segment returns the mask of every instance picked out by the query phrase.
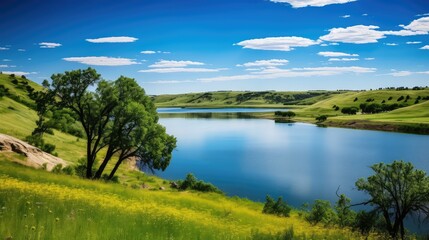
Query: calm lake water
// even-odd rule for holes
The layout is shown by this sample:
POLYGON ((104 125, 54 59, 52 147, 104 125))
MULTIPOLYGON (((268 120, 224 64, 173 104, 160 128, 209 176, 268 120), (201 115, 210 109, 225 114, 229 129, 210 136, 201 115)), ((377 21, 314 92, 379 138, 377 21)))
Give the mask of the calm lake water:
POLYGON ((258 201, 264 201, 267 194, 273 197, 282 196, 287 202, 296 207, 306 202, 312 202, 316 199, 325 199, 333 202, 337 200, 335 192, 340 186, 340 193, 344 193, 356 203, 365 199, 365 195, 355 189, 354 183, 361 177, 373 175, 369 166, 379 162, 389 163, 395 160, 403 160, 412 162, 416 168, 429 172, 429 136, 375 131, 334 128, 324 128, 302 123, 276 123, 272 120, 254 119, 209 119, 187 118, 161 118, 160 123, 166 127, 167 132, 177 137, 177 146, 170 165, 165 172, 157 173, 162 177, 168 179, 183 179, 187 173, 192 173, 198 178, 216 185, 228 195, 243 197, 258 201))
POLYGON ((271 108, 158 108, 158 113, 241 113, 262 112, 272 112, 281 110, 282 111, 287 111, 287 109, 271 108))

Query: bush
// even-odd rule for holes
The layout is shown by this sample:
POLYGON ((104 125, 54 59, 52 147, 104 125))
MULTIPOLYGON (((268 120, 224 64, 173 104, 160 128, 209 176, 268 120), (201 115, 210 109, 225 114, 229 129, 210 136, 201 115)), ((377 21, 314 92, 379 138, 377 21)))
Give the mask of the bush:
POLYGON ((314 204, 313 204, 309 213, 306 218, 306 220, 315 225, 321 222, 326 224, 330 224, 336 222, 336 217, 337 217, 331 206, 330 202, 325 200, 315 200, 314 204))
POLYGON ((319 121, 317 122, 322 122, 326 121, 328 117, 326 115, 322 115, 315 118, 315 120, 319 121))
POLYGON ((266 197, 266 201, 262 212, 266 214, 271 214, 279 216, 289 217, 290 215, 291 208, 287 203, 283 201, 282 197, 279 197, 277 201, 278 202, 274 202, 274 198, 273 200, 268 194, 266 197))
POLYGON ((358 100, 357 96, 354 100, 354 102, 358 101, 358 100))
POLYGON ((58 164, 56 165, 52 168, 51 172, 57 174, 61 174, 62 172, 62 164, 58 164))
MULTIPOLYGON (((77 176, 84 178, 86 178, 87 163, 87 159, 86 158, 82 158, 78 160, 78 164, 74 166, 74 170, 77 176)), ((92 172, 94 173, 97 171, 96 164, 97 166, 97 161, 95 161, 92 168, 92 172)))
POLYGON ((280 111, 276 111, 275 114, 275 116, 284 117, 292 118, 296 116, 295 112, 291 111, 285 111, 287 112, 280 111))
POLYGON ((359 232, 363 235, 367 235, 376 227, 378 216, 377 212, 373 211, 371 212, 359 211, 356 216, 356 217, 353 228, 355 230, 359 230, 359 232))
POLYGON ((400 101, 404 99, 404 96, 400 96, 397 100, 398 101, 400 101))
POLYGON ((355 115, 358 111, 359 109, 356 107, 345 107, 340 111, 344 114, 355 115))
POLYGON ((52 154, 56 147, 54 144, 45 143, 47 144, 43 144, 41 148, 44 151, 48 153, 52 154))
POLYGON ((178 188, 181 190, 187 190, 187 189, 204 192, 211 192, 222 193, 222 191, 215 186, 213 184, 204 182, 205 181, 197 180, 196 177, 191 173, 189 173, 183 181, 178 181, 178 188))
POLYGON ((74 169, 73 167, 69 165, 70 166, 67 166, 63 168, 62 169, 62 173, 66 175, 73 175, 74 173, 74 169))
POLYGON ((393 98, 391 95, 388 99, 388 101, 392 100, 393 98))

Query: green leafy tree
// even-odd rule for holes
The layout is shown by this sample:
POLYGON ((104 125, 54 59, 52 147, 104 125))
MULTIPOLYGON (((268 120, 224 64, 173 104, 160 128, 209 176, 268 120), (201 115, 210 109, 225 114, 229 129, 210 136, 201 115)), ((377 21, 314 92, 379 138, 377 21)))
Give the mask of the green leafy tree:
POLYGON ((102 80, 99 74, 92 67, 85 70, 77 70, 51 75, 52 83, 48 86, 49 92, 54 95, 56 100, 54 104, 59 108, 68 109, 75 115, 81 124, 86 138, 86 162, 83 168, 86 172, 84 177, 98 179, 102 177, 106 166, 114 156, 117 158, 113 169, 108 176, 111 180, 124 159, 135 157, 150 168, 164 170, 170 164, 171 154, 176 145, 175 137, 166 134, 165 128, 158 124, 158 119, 156 109, 151 99, 147 96, 142 88, 131 78, 121 77, 114 82, 102 80), (95 163, 98 152, 106 148, 106 152, 99 167, 95 169, 95 163))
POLYGON ((315 121, 322 122, 326 121, 328 117, 326 115, 323 115, 319 116, 315 118, 317 120, 315 121))
POLYGON ((266 214, 272 214, 280 216, 289 217, 290 215, 291 208, 285 201, 284 202, 282 197, 279 197, 277 201, 275 203, 274 200, 268 194, 266 197, 266 201, 264 205, 263 210, 262 212, 266 214))
POLYGON ((404 239, 405 235, 404 220, 407 216, 413 213, 423 214, 429 218, 429 178, 424 171, 415 169, 411 163, 400 161, 395 161, 390 164, 379 163, 371 167, 375 174, 365 179, 361 178, 356 183, 358 190, 366 192, 371 197, 368 201, 361 204, 369 204, 375 207, 375 211, 379 212, 384 219, 387 230, 390 235, 393 239, 404 239))

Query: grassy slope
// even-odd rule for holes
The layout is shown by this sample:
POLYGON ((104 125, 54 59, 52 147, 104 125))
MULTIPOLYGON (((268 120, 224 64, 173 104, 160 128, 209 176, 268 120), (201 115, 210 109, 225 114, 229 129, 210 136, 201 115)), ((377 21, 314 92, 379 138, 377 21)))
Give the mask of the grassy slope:
MULTIPOLYGON (((108 184, 83 180, 73 177, 53 174, 17 165, 11 162, 26 162, 24 157, 11 153, 0 153, 0 219, 5 219, 9 221, 0 221, 0 238, 27 239, 162 239, 170 238, 179 239, 248 239, 256 231, 263 233, 277 233, 293 226, 296 235, 330 236, 334 239, 347 239, 357 237, 346 230, 316 226, 311 226, 294 212, 290 218, 282 218, 261 214, 262 204, 236 198, 231 198, 216 194, 204 194, 188 192, 178 192, 168 188, 168 182, 122 166, 119 173, 121 184, 108 184), (167 191, 154 191, 161 186, 166 187, 167 191), (151 189, 141 189, 142 184, 149 185, 151 189)), ((33 130, 37 116, 33 110, 4 96, 0 101, 0 132, 23 139, 33 130)), ((84 140, 56 131, 54 135, 46 135, 46 141, 56 145, 59 156, 74 164, 84 153, 84 140)), ((0 83, 6 80, 2 77, 0 83)))
POLYGON ((12 236, 16 239, 162 239, 170 238, 179 239, 250 239, 252 232, 269 233, 277 233, 293 226, 295 236, 300 235, 312 236, 325 239, 352 239, 357 237, 345 229, 325 228, 321 225, 313 226, 302 220, 294 211, 290 218, 281 218, 261 213, 262 208, 261 204, 238 198, 229 198, 216 194, 204 194, 189 192, 137 190, 117 185, 83 180, 73 177, 51 174, 41 170, 35 170, 16 165, 4 160, 0 154, 0 207, 0 217, 11 221, 0 221, 0 237, 12 236))
POLYGON ((245 94, 250 92, 224 91, 217 91, 219 92, 201 93, 194 93, 171 95, 161 95, 153 97, 157 107, 263 107, 270 108, 268 107, 280 108, 291 107, 298 108, 302 105, 308 105, 329 97, 333 92, 327 92, 321 95, 311 97, 303 100, 297 101, 300 105, 285 105, 281 103, 270 103, 262 97, 269 95, 287 96, 288 95, 302 94, 307 92, 266 92, 260 96, 257 96, 242 102, 237 102, 237 96, 241 94, 245 94), (207 98, 207 94, 211 94, 211 98, 207 98))

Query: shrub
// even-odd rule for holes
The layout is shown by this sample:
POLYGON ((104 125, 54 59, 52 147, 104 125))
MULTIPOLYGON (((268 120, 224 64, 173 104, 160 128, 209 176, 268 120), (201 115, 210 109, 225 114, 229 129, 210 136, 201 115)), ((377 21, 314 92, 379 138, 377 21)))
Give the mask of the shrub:
POLYGON ((375 227, 377 222, 378 216, 377 212, 373 211, 369 212, 361 211, 359 211, 356 216, 356 217, 353 228, 355 230, 359 230, 359 232, 363 235, 368 235, 375 227))
POLYGON ((280 216, 289 217, 290 215, 291 208, 287 203, 283 201, 282 197, 279 197, 277 201, 278 202, 274 202, 274 198, 273 200, 268 194, 266 197, 266 201, 262 212, 266 214, 271 214, 280 216))
POLYGON ((335 111, 337 111, 341 108, 338 106, 337 106, 335 107, 335 111))
POLYGON ((404 99, 404 96, 400 96, 397 100, 398 101, 400 101, 404 99))
POLYGON ((388 101, 392 100, 393 98, 391 95, 388 99, 388 101))
MULTIPOLYGON (((86 158, 81 158, 80 160, 79 158, 77 165, 74 166, 74 170, 77 176, 84 178, 86 178, 87 162, 86 158)), ((94 173, 97 171, 96 164, 97 166, 97 160, 95 160, 92 169, 93 174, 94 173)))
POLYGON ((191 173, 189 173, 183 181, 178 181, 178 185, 180 190, 187 190, 187 189, 204 192, 211 192, 222 193, 222 191, 215 186, 213 184, 204 182, 205 181, 197 180, 196 177, 191 173))
POLYGON ((74 173, 74 169, 73 167, 69 165, 70 166, 65 166, 67 167, 62 168, 62 173, 68 175, 73 175, 74 173))
POLYGON ((43 144, 41 148, 44 151, 48 153, 52 154, 56 147, 54 144, 45 143, 47 144, 43 144))
POLYGON ((355 115, 358 111, 359 109, 356 107, 345 107, 340 111, 344 114, 355 115))
POLYGON ((358 101, 358 100, 357 96, 354 100, 354 102, 358 101))
POLYGON ((316 224, 320 222, 327 224, 331 223, 336 222, 336 217, 337 217, 331 206, 330 202, 325 200, 315 200, 314 204, 313 204, 309 213, 306 218, 306 220, 315 225, 316 224))
POLYGON ((319 121, 317 122, 322 122, 326 121, 328 117, 325 115, 321 115, 315 118, 315 120, 319 121))
POLYGON ((51 172, 57 174, 61 174, 62 172, 62 164, 58 164, 56 165, 52 168, 51 172))
POLYGON ((291 111, 285 111, 287 112, 280 111, 276 111, 275 114, 275 116, 284 117, 292 118, 296 116, 295 112, 291 111))

